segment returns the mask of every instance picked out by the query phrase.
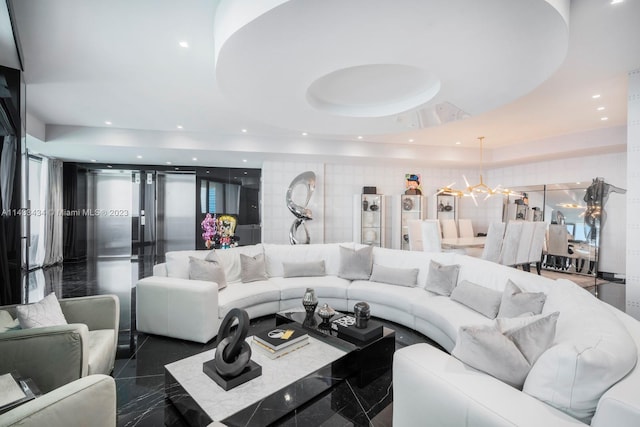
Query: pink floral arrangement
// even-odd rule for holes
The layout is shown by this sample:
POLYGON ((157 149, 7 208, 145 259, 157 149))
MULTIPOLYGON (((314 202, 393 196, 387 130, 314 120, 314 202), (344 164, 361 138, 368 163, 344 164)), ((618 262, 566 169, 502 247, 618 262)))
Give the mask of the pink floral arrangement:
POLYGON ((214 239, 218 232, 217 227, 218 222, 216 216, 209 213, 206 213, 205 217, 201 223, 201 227, 203 231, 202 237, 205 241, 206 248, 210 248, 214 242, 214 239))

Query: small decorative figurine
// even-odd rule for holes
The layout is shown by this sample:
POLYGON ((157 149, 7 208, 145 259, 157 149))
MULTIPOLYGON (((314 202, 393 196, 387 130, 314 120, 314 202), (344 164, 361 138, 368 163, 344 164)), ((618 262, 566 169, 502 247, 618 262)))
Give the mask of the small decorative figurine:
POLYGON ((318 314, 322 320, 322 325, 327 326, 329 323, 329 319, 335 315, 335 310, 325 303, 318 311, 318 314))

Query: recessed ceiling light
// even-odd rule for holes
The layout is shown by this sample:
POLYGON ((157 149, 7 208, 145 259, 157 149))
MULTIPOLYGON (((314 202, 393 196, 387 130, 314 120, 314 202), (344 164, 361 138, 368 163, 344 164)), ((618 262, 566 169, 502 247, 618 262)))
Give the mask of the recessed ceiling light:
POLYGON ((246 171, 244 171, 244 175, 247 175, 249 173, 246 171))
POLYGON ((577 185, 580 185, 582 183, 580 182, 576 182, 577 185))
POLYGON ((357 139, 361 139, 359 140, 363 139, 363 136, 357 136, 357 139))
POLYGON ((242 162, 246 163, 247 161, 247 159, 242 159, 242 162))
POLYGON ((112 168, 112 165, 107 165, 107 168, 112 168))
POLYGON ((189 47, 189 43, 186 41, 180 41, 179 44, 180 47, 187 48, 189 47))
POLYGON ((105 121, 105 124, 108 125, 112 125, 112 122, 110 121, 105 121))
POLYGON ((175 167, 174 170, 179 170, 179 167, 175 167))
POLYGON ((247 131, 247 129, 242 129, 241 131, 242 133, 246 133, 247 131))
POLYGON ((606 108, 602 106, 601 106, 597 108, 598 111, 602 111, 606 108))
POLYGON ((455 144, 457 145, 461 145, 461 141, 456 141, 455 144))
POLYGON ((605 121, 608 120, 608 117, 601 117, 601 121, 605 121))
POLYGON ((413 141, 414 143, 414 139, 409 139, 408 142, 412 143, 413 141))
POLYGON ((199 159, 197 157, 193 157, 192 159, 193 161, 197 161, 199 159))
POLYGON ((306 132, 302 132, 302 136, 306 136, 309 134, 306 132))
POLYGON ((139 159, 142 159, 143 156, 141 155, 137 155, 138 160, 139 159))
POLYGON ((177 129, 183 129, 183 126, 181 125, 177 125, 177 129))
POLYGON ((601 95, 599 94, 596 94, 592 95, 593 100, 594 99, 596 99, 600 98, 601 95))
POLYGON ((211 171, 207 170, 206 173, 209 174, 210 172, 211 171))
POLYGON ((166 161, 167 166, 168 165, 171 165, 173 163, 170 161, 166 161))
POLYGON ((95 162, 98 160, 92 159, 91 158, 91 162, 95 162))

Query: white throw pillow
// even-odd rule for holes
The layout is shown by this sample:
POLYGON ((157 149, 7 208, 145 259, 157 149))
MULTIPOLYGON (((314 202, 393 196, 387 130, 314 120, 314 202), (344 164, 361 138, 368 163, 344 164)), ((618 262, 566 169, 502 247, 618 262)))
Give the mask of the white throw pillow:
POLYGON ((531 312, 535 314, 540 314, 544 306, 546 299, 546 295, 542 292, 538 292, 534 293, 530 292, 524 292, 510 280, 508 280, 503 293, 499 311, 497 317, 501 318, 506 317, 508 318, 517 317, 525 313, 531 312))
POLYGON ((67 323, 58 301, 54 293, 51 293, 40 301, 36 303, 16 306, 16 310, 20 325, 24 329, 39 327, 62 325, 66 325, 67 323))
POLYGON ((341 278, 349 280, 369 280, 373 265, 373 246, 366 246, 359 249, 347 248, 340 245, 340 267, 338 275, 341 278))
POLYGON ((427 278, 425 289, 440 295, 449 296, 457 284, 457 281, 460 269, 460 265, 455 264, 451 265, 444 265, 431 260, 429 266, 429 272, 427 278))
POLYGON ((633 339, 621 321, 588 292, 573 285, 568 288, 559 283, 557 287, 549 292, 544 310, 561 308, 562 314, 558 321, 556 338, 554 346, 541 355, 533 367, 525 382, 523 391, 528 394, 555 407, 589 425, 601 396, 613 385, 626 375, 636 365, 638 350, 633 339))
POLYGON ((220 263, 213 261, 199 259, 194 257, 190 257, 189 268, 189 280, 198 280, 209 281, 217 283, 219 291, 227 286, 224 269, 220 263))
POLYGON ((419 268, 399 268, 389 267, 377 264, 374 263, 371 275, 369 280, 376 282, 409 287, 415 287, 417 283, 417 277, 419 272, 419 268))
POLYGON ((541 354, 552 344, 555 334, 556 324, 559 314, 555 312, 524 326, 512 329, 505 333, 501 332, 497 323, 490 326, 464 326, 460 328, 456 344, 451 354, 471 367, 487 373, 516 388, 521 389, 531 368, 541 354))
POLYGON ((453 290, 450 296, 451 300, 458 302, 491 319, 496 318, 501 303, 502 293, 471 282, 463 279, 453 290))
POLYGON ((20 329, 19 319, 14 319, 8 311, 4 310, 0 310, 0 333, 5 332, 12 330, 20 329))

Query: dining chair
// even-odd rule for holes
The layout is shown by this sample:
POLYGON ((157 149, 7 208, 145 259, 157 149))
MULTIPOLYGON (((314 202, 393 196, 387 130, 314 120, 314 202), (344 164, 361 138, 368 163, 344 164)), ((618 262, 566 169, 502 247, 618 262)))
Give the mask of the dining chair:
POLYGON ((408 220, 407 223, 408 228, 409 244, 409 251, 423 251, 422 235, 422 231, 421 226, 422 220, 408 220))
POLYGON ((533 239, 535 227, 535 223, 531 221, 522 221, 522 228, 518 244, 515 261, 516 266, 520 265, 526 271, 530 271, 530 263, 529 256, 533 239))
POLYGON ((475 237, 474 231, 472 223, 470 219, 459 219, 458 222, 459 233, 459 237, 464 238, 470 238, 475 237))
POLYGON ((421 227, 421 231, 423 251, 428 252, 442 252, 440 231, 439 230, 439 220, 423 220, 420 225, 421 227))
POLYGON ((535 261, 537 274, 540 275, 541 273, 541 269, 543 253, 546 249, 546 243, 545 245, 546 235, 546 223, 541 221, 534 222, 535 226, 530 250, 529 258, 529 262, 534 263, 535 261))
POLYGON ((510 221, 507 223, 499 260, 500 264, 511 266, 516 265, 516 257, 523 225, 523 221, 510 221))
POLYGON ((505 229, 505 223, 501 222, 490 223, 487 233, 486 239, 481 258, 490 261, 497 263, 499 261, 505 229))
POLYGON ((562 270, 566 270, 570 268, 574 260, 579 257, 575 254, 570 254, 568 249, 569 245, 569 235, 565 225, 561 224, 549 224, 549 237, 547 253, 547 265, 553 266, 562 270), (550 257, 554 257, 551 260, 550 257))
POLYGON ((457 222, 453 219, 444 219, 446 220, 442 220, 442 237, 446 239, 453 238, 458 238, 458 233, 456 223, 457 222))

